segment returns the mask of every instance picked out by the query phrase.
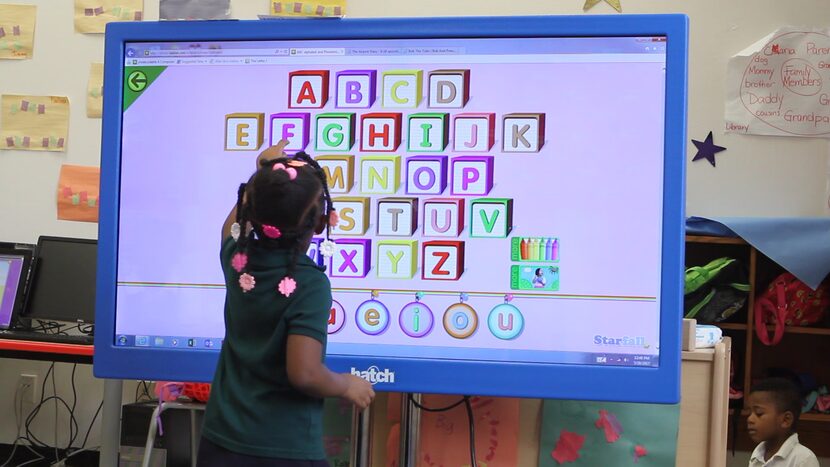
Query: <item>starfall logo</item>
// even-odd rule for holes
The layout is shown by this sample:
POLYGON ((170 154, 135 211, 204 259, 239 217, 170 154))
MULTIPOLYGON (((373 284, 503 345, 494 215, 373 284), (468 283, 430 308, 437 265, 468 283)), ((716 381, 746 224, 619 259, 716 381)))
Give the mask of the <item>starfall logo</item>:
POLYGON ((593 341, 597 345, 615 346, 624 347, 645 347, 646 345, 645 338, 641 336, 633 337, 626 336, 618 337, 611 337, 599 335, 595 335, 593 341))

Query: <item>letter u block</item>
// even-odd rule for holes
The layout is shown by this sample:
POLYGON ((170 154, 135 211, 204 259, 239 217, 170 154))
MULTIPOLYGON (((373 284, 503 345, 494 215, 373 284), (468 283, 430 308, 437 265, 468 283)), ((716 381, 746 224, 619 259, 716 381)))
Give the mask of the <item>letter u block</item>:
POLYGON ((406 193, 419 195, 424 194, 439 195, 443 193, 447 185, 448 161, 448 156, 414 156, 406 158, 406 193))
POLYGON ((360 174, 361 192, 364 194, 395 194, 398 190, 400 186, 401 164, 401 156, 365 156, 360 161, 361 169, 360 174))
POLYGON ((503 120, 503 152, 518 153, 532 153, 539 152, 544 144, 545 140, 545 113, 512 113, 504 115, 503 120))
POLYGON ((454 116, 454 134, 453 138, 454 146, 454 150, 458 152, 489 152, 494 145, 495 135, 495 113, 463 113, 454 116))
POLYGON ((355 138, 355 113, 324 113, 316 116, 316 128, 315 149, 318 151, 349 151, 354 144, 355 138))
POLYGON ((418 242, 415 240, 386 240, 378 242, 376 259, 377 263, 377 278, 400 279, 410 279, 414 278, 418 265, 418 242))
POLYGON ((375 101, 376 97, 376 87, 377 71, 373 70, 345 70, 336 73, 336 87, 337 91, 336 102, 336 107, 341 108, 371 108, 375 101))
POLYGON ((226 115, 226 127, 225 150, 232 151, 250 151, 259 149, 263 142, 264 124, 264 113, 234 113, 226 115))
POLYGON ((385 108, 417 108, 422 98, 423 76, 423 71, 419 70, 394 70, 382 72, 382 106, 385 108))
POLYGON ((337 239, 336 244, 335 252, 330 261, 329 273, 331 277, 356 278, 365 278, 368 274, 371 268, 371 255, 372 251, 370 239, 337 239))
POLYGON ((425 280, 458 280, 464 272, 465 256, 465 245, 463 241, 427 241, 422 244, 421 274, 421 278, 425 280))
POLYGON ((368 113, 361 116, 361 127, 360 152, 392 152, 396 150, 400 144, 401 138, 402 114, 398 113, 368 113))
POLYGON ((499 238, 506 238, 512 230, 513 212, 513 199, 505 198, 480 198, 471 201, 470 224, 470 237, 499 238))
POLYGON ((422 224, 423 237, 458 237, 464 229, 464 218, 465 200, 462 198, 431 198, 424 201, 422 224))
POLYGON ((307 249, 307 254, 312 261, 319 266, 321 266, 324 264, 323 257, 320 253, 319 249, 321 244, 324 239, 316 237, 311 240, 308 250, 307 249))
POLYGON ((420 152, 442 152, 446 147, 448 142, 449 126, 449 116, 445 113, 416 113, 410 115, 408 119, 409 122, 408 127, 409 132, 408 137, 408 150, 420 152))
POLYGON ((377 229, 377 234, 383 236, 392 236, 411 237, 417 229, 418 209, 418 198, 402 197, 404 198, 382 198, 378 200, 377 229))
POLYGON ((470 74, 470 69, 460 69, 456 70, 436 70, 428 73, 429 95, 428 107, 433 108, 463 108, 469 100, 470 74))
POLYGON ((328 70, 299 70, 289 73, 289 108, 323 108, 328 100, 329 78, 330 74, 328 70))
POLYGON ((335 197, 332 201, 339 214, 340 220, 338 224, 332 228, 331 232, 336 235, 355 236, 360 236, 365 235, 369 227, 370 199, 366 197, 335 197))
POLYGON ((316 157, 315 159, 321 167, 326 177, 330 194, 345 194, 350 192, 354 186, 355 158, 353 155, 326 155, 316 157))
POLYGON ((279 113, 270 115, 270 124, 271 130, 270 141, 270 145, 274 145, 281 140, 285 138, 289 142, 285 149, 286 152, 295 152, 304 150, 308 145, 309 141, 310 125, 310 113, 279 113))
POLYGON ((452 182, 451 191, 452 196, 463 195, 461 196, 476 195, 487 196, 492 189, 493 185, 494 159, 493 156, 462 156, 453 158, 451 161, 452 182))

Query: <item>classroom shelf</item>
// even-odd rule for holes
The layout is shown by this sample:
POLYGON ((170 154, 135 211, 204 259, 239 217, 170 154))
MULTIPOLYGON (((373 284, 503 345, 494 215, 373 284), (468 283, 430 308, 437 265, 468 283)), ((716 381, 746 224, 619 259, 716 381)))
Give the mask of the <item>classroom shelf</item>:
MULTIPOLYGON (((791 326, 786 328, 785 333, 800 334, 804 334, 823 335, 830 336, 830 328, 822 327, 801 327, 791 326)), ((770 331, 774 330, 774 326, 769 325, 767 326, 770 331)))
POLYGON ((800 419, 801 421, 822 422, 830 422, 830 414, 816 413, 809 412, 801 414, 800 419))
POLYGON ((721 329, 728 330, 737 330, 746 331, 747 329, 747 324, 743 323, 718 323, 715 325, 721 328, 721 329))
POLYGON ((686 242, 691 243, 719 244, 736 245, 748 245, 742 238, 734 237, 725 237, 703 236, 686 236, 686 242))

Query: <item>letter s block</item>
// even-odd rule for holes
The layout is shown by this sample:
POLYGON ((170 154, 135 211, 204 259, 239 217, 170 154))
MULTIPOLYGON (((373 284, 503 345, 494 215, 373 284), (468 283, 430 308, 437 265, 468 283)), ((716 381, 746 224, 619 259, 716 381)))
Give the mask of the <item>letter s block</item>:
POLYGON ((332 199, 333 203, 339 214, 340 220, 337 226, 332 227, 331 233, 337 235, 360 236, 365 234, 368 230, 369 224, 370 199, 365 197, 341 197, 332 199))
POLYGON ((354 155, 326 155, 316 157, 315 159, 321 167, 326 177, 330 194, 345 194, 350 192, 354 185, 355 159, 354 155))
POLYGON ((336 87, 337 91, 336 102, 336 107, 341 108, 371 108, 376 98, 376 87, 377 71, 373 70, 345 70, 336 73, 336 87))
POLYGON ((449 126, 449 118, 447 113, 416 113, 409 116, 408 135, 408 150, 422 152, 442 152, 446 147, 448 142, 449 126))
POLYGON ((318 151, 349 151, 354 144, 355 138, 355 113, 323 113, 316 116, 316 128, 315 149, 318 151))
POLYGON ((418 242, 415 240, 386 240, 378 242, 377 253, 377 275, 380 278, 399 279, 412 279, 417 271, 418 261, 418 242))
POLYGON ((465 200, 462 198, 431 198, 424 201, 422 225, 423 236, 428 237, 459 237, 464 229, 464 216, 465 200))
POLYGON ((504 115, 503 120, 503 152, 520 153, 532 153, 539 152, 544 144, 545 140, 545 113, 513 113, 504 115))
POLYGON ((506 238, 512 229, 513 211, 513 199, 505 198, 480 198, 471 201, 470 224, 470 237, 498 238, 506 238))
POLYGON ((329 70, 300 70, 289 73, 289 108, 323 108, 328 100, 329 78, 329 70))
POLYGON ((309 141, 310 121, 310 113, 279 113, 270 115, 270 124, 271 130, 270 141, 270 145, 276 145, 280 140, 285 139, 289 141, 288 145, 284 148, 286 152, 296 152, 304 150, 308 145, 309 141))
POLYGON ((454 134, 453 138, 454 146, 454 150, 458 152, 489 152, 494 145, 495 133, 495 113, 463 113, 454 116, 454 134))
POLYGON ((335 254, 330 258, 330 277, 357 278, 365 278, 368 274, 371 268, 371 240, 367 239, 337 239, 336 242, 335 254))
POLYGON ((406 158, 406 194, 424 194, 439 195, 443 193, 447 186, 448 160, 448 156, 415 156, 406 158))
POLYGON ((487 196, 492 189, 493 185, 494 160, 493 156, 462 156, 453 158, 451 161, 452 182, 451 191, 451 195, 476 195, 487 196))
POLYGON ((385 108, 417 108, 422 98, 423 75, 423 71, 419 70, 395 70, 382 72, 382 106, 385 108))
POLYGON ((464 241, 427 241, 422 244, 422 259, 421 278, 425 280, 458 280, 464 272, 464 241))
POLYGON ((259 149, 263 142, 264 118, 264 114, 260 113, 235 113, 226 115, 226 126, 225 149, 229 151, 249 151, 259 149))
POLYGON ((401 156, 363 156, 360 162, 361 167, 360 174, 361 192, 364 194, 395 194, 398 190, 400 186, 401 172, 401 156))
POLYGON ((470 69, 461 69, 457 70, 437 70, 430 72, 428 76, 429 88, 429 100, 428 107, 433 108, 463 108, 469 100, 470 74, 470 69))
POLYGON ((411 237, 417 229, 418 209, 418 198, 382 198, 378 200, 377 229, 377 234, 383 236, 388 236, 411 237))

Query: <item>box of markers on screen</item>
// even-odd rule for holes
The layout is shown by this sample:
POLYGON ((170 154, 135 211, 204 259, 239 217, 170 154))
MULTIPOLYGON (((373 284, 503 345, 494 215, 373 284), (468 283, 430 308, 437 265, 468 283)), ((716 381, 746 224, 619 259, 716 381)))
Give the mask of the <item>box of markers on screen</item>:
POLYGON ((555 263, 559 261, 559 257, 560 243, 558 237, 513 237, 511 240, 511 260, 515 262, 548 262, 555 263))
POLYGON ((516 290, 559 291, 559 267, 548 264, 528 264, 526 265, 511 265, 511 289, 516 290))

